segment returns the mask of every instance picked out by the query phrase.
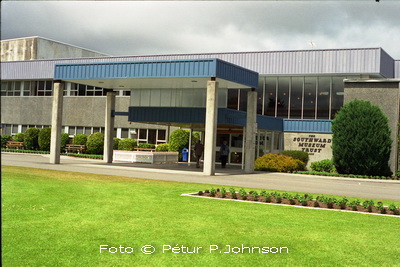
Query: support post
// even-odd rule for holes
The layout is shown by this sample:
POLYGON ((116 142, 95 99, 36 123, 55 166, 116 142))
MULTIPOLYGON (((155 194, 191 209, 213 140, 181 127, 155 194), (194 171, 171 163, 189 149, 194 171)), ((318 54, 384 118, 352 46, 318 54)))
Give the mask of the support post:
POLYGON ((204 164, 203 175, 215 175, 215 154, 217 125, 218 101, 217 97, 218 97, 217 91, 218 89, 218 81, 212 80, 207 82, 207 94, 205 127, 204 158, 204 164))
POLYGON ((191 127, 189 133, 189 138, 188 153, 188 165, 189 167, 191 162, 192 146, 192 138, 193 130, 191 127))
POLYGON ((50 149, 50 164, 60 164, 61 137, 62 123, 63 99, 64 83, 60 81, 54 81, 53 90, 52 116, 51 138, 50 149))
POLYGON ((104 149, 103 160, 103 161, 107 163, 112 163, 113 157, 113 147, 114 127, 114 122, 115 116, 113 113, 115 110, 115 104, 116 92, 110 91, 107 92, 106 101, 105 123, 104 149))
POLYGON ((254 172, 255 150, 255 138, 257 130, 256 120, 257 114, 257 92, 254 90, 248 92, 247 111, 246 129, 245 150, 246 151, 245 158, 245 167, 244 169, 246 173, 250 173, 254 172))

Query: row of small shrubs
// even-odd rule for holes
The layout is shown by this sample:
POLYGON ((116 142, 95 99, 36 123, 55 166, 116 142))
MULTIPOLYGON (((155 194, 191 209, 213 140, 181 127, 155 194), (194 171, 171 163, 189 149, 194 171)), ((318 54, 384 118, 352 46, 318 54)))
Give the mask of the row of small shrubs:
POLYGON ((372 179, 384 179, 399 180, 400 178, 400 177, 380 176, 370 176, 366 175, 346 174, 341 174, 334 172, 327 172, 307 171, 294 171, 293 173, 303 174, 314 175, 324 176, 337 177, 355 178, 372 179))
MULTIPOLYGON (((13 136, 7 135, 1 135, 1 147, 5 149, 7 141, 24 142, 24 150, 31 150, 48 151, 50 150, 51 132, 51 128, 46 128, 40 129, 33 127, 34 128, 29 128, 23 133, 18 133, 12 137, 13 136)), ((62 133, 61 138, 61 151, 64 151, 65 147, 69 140, 69 135, 66 133, 62 133)))
POLYGON ((225 188, 217 189, 212 188, 211 190, 198 191, 197 195, 201 196, 206 194, 211 197, 215 197, 237 199, 255 201, 260 201, 268 203, 280 203, 284 204, 308 206, 319 207, 323 204, 329 209, 337 208, 342 210, 347 209, 355 211, 359 210, 363 208, 370 212, 378 212, 382 214, 387 214, 389 210, 394 215, 400 215, 400 207, 398 207, 393 203, 386 208, 381 201, 375 204, 373 200, 366 200, 362 202, 357 199, 351 201, 344 197, 338 198, 321 195, 314 197, 310 194, 292 194, 288 192, 278 193, 280 192, 268 192, 264 190, 259 192, 253 190, 248 192, 243 188, 242 188, 237 192, 235 188, 231 188, 227 191, 225 188))
POLYGON ((298 151, 288 150, 289 151, 284 151, 280 154, 276 154, 270 153, 264 155, 256 159, 255 164, 255 170, 260 171, 283 172, 288 172, 301 171, 305 170, 307 164, 309 159, 308 153, 302 151, 298 151))

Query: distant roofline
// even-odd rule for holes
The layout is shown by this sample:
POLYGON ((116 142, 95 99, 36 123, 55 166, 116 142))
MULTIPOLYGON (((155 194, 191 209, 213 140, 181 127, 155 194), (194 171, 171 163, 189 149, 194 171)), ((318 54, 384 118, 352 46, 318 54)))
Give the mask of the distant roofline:
MULTIPOLYGON (((77 48, 88 51, 93 52, 100 54, 102 54, 107 57, 111 57, 111 55, 91 49, 86 48, 71 44, 55 40, 52 39, 39 36, 30 36, 26 37, 22 37, 9 39, 2 39, 1 42, 6 41, 10 41, 28 39, 41 39, 57 43, 77 48)), ((98 58, 96 57, 91 57, 94 58, 98 58)))
MULTIPOLYGON (((74 58, 68 58, 46 59, 27 60, 15 61, 11 61, 3 62, 1 63, 16 62, 22 62, 45 61, 66 60, 64 61, 73 60, 88 60, 88 59, 92 60, 97 58, 101 59, 108 58, 106 59, 121 58, 147 57, 156 57, 179 56, 192 56, 197 55, 206 56, 210 55, 212 57, 212 55, 221 55, 236 54, 234 55, 243 54, 250 54, 273 53, 284 53, 305 52, 336 51, 341 51, 364 50, 376 50, 378 49, 383 51, 390 57, 395 61, 400 61, 400 60, 396 60, 391 57, 383 48, 379 47, 368 47, 366 48, 350 48, 328 49, 315 49, 303 50, 286 50, 264 51, 257 51, 235 52, 218 52, 196 53, 185 53, 165 54, 139 55, 112 56, 96 57, 74 58)), ((62 42, 54 41, 62 44, 62 42)), ((42 38, 41 36, 37 38, 42 38)), ((46 39, 51 41, 51 39, 46 39)))

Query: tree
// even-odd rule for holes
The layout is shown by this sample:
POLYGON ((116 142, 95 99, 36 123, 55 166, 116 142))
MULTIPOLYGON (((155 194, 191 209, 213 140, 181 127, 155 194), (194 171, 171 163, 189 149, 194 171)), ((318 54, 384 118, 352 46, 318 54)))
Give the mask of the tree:
MULTIPOLYGON (((179 152, 179 159, 183 158, 182 157, 182 150, 185 148, 189 149, 190 152, 189 141, 189 139, 190 131, 186 129, 177 129, 172 132, 169 138, 168 145, 168 150, 171 152, 179 152)), ((194 145, 200 137, 200 133, 198 132, 193 132, 192 137, 192 145, 194 145)))
POLYGON ((38 142, 40 150, 45 151, 50 151, 51 135, 51 128, 44 128, 42 129, 41 129, 38 135, 38 142))
POLYGON ((90 154, 103 154, 104 148, 104 134, 99 132, 97 132, 92 134, 88 136, 86 147, 87 145, 87 152, 90 154))
POLYGON ((388 123, 388 119, 378 106, 372 105, 369 101, 355 100, 343 106, 337 114, 335 118, 332 122, 332 130, 333 134, 332 141, 333 163, 339 173, 381 176, 390 176, 392 173, 388 165, 391 149, 390 129, 388 123))
POLYGON ((24 145, 25 149, 30 150, 36 150, 38 147, 38 136, 40 131, 39 129, 34 127, 35 128, 29 128, 25 131, 24 136, 24 145))

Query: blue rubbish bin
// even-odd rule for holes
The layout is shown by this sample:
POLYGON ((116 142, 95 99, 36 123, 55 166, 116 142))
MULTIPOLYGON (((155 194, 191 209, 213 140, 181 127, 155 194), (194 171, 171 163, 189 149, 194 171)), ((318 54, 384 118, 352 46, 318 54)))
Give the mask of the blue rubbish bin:
POLYGON ((188 162, 188 152, 189 150, 185 148, 182 150, 182 161, 186 162, 187 160, 188 162))

